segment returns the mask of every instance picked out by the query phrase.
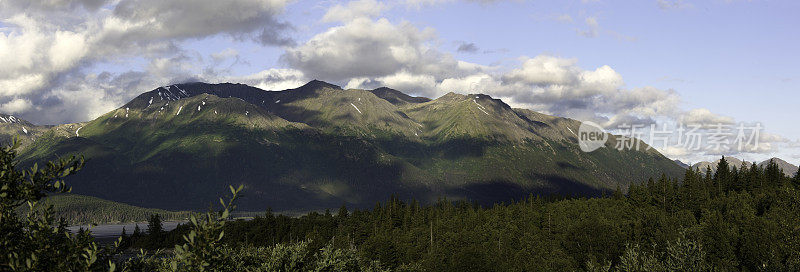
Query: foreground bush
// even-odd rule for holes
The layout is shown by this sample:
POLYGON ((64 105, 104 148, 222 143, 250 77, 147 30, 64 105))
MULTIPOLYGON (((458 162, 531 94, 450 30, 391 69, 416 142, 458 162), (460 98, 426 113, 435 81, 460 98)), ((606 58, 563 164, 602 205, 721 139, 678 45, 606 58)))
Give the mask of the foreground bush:
POLYGON ((15 149, 19 146, 16 141, 12 146, 0 148, 0 271, 115 271, 115 264, 109 260, 114 250, 100 247, 94 243, 86 230, 74 235, 69 233, 64 222, 57 222, 52 214, 52 207, 37 209, 40 200, 49 194, 69 192, 69 188, 62 179, 81 169, 84 163, 83 159, 74 157, 47 163, 44 167, 34 166, 27 170, 18 170, 15 149), (27 212, 21 216, 16 211, 22 206, 27 206, 27 212))
MULTIPOLYGON (((243 187, 231 188, 232 197, 226 201, 220 200, 223 209, 190 216, 190 231, 184 237, 184 243, 176 246, 171 253, 141 254, 117 264, 112 260, 119 252, 120 239, 113 247, 101 247, 94 242, 88 231, 82 230, 75 234, 69 232, 64 221, 56 222, 51 206, 39 208, 39 201, 50 194, 65 193, 71 191, 62 179, 81 169, 84 164, 83 159, 74 157, 47 163, 42 169, 35 165, 30 170, 18 170, 15 150, 18 145, 14 145, 0 149, 0 271, 381 271, 379 263, 361 260, 354 250, 335 249, 329 246, 318 251, 310 249, 307 242, 278 245, 269 248, 246 246, 231 248, 220 243, 225 234, 222 229, 235 207, 234 203, 243 187), (28 211, 21 215, 17 211, 24 204, 28 211)), ((160 227, 160 220, 154 220, 156 226, 150 226, 151 231, 160 227)))
POLYGON ((255 272, 268 271, 389 271, 381 268, 379 263, 360 259, 355 250, 335 249, 329 246, 319 251, 314 251, 308 246, 308 242, 299 242, 290 244, 279 244, 269 248, 261 247, 245 246, 233 248, 225 246, 218 248, 219 258, 214 258, 215 262, 201 261, 201 266, 189 266, 180 254, 164 258, 158 258, 156 254, 150 256, 143 254, 128 261, 125 265, 127 271, 251 271, 255 272))

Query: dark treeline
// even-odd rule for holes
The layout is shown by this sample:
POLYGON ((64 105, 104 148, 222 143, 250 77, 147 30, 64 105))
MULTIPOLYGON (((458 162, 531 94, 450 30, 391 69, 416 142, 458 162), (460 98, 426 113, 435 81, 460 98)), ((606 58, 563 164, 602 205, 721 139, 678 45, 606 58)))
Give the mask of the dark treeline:
MULTIPOLYGON (((723 158, 715 171, 687 170, 682 180, 664 177, 629 187, 626 195, 619 190, 602 198, 550 198, 533 196, 524 201, 485 207, 465 202, 440 201, 434 205, 426 206, 393 198, 371 210, 349 210, 342 206, 337 213, 310 213, 301 217, 290 217, 268 213, 248 221, 239 220, 225 223, 223 243, 232 248, 268 248, 281 245, 302 243, 313 251, 331 248, 354 251, 362 260, 373 260, 385 269, 413 271, 800 271, 800 176, 787 177, 774 162, 760 168, 756 164, 731 167, 723 158)), ((184 241, 183 236, 192 230, 187 225, 172 231, 149 235, 139 232, 123 239, 125 245, 137 248, 169 248, 184 241)))

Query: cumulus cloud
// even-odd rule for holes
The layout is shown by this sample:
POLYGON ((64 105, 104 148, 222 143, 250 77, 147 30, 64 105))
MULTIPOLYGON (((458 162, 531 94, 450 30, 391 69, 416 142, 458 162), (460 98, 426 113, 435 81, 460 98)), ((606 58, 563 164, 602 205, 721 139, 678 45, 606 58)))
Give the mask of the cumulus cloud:
POLYGON ((127 58, 142 57, 151 61, 146 72, 166 74, 142 76, 152 83, 168 81, 177 78, 189 79, 188 71, 201 76, 213 76, 213 71, 199 72, 196 58, 169 63, 177 58, 187 58, 179 42, 189 39, 198 39, 216 35, 227 35, 237 40, 250 40, 269 45, 290 45, 294 42, 283 35, 291 26, 278 20, 288 1, 282 0, 235 0, 231 1, 191 0, 164 1, 158 0, 39 0, 31 1, 9 0, 0 2, 0 21, 4 26, 0 31, 0 60, 4 65, 0 66, 0 105, 8 105, 0 110, 15 110, 23 116, 35 122, 48 123, 67 121, 83 121, 97 116, 97 112, 108 110, 108 105, 119 104, 118 99, 128 99, 142 89, 128 89, 133 93, 111 99, 113 88, 96 87, 115 77, 95 77, 83 71, 99 62, 124 62, 127 58), (61 107, 57 105, 74 105, 61 107))
POLYGON ((388 86, 392 86, 399 89, 407 90, 411 92, 419 92, 419 90, 433 90, 436 86, 436 79, 433 75, 417 74, 413 74, 402 70, 401 72, 387 76, 379 78, 376 80, 388 86))
POLYGON ((357 18, 363 18, 361 17, 372 18, 376 17, 387 8, 387 4, 373 0, 357 0, 349 2, 345 5, 338 4, 328 9, 328 10, 321 20, 324 22, 347 22, 357 18))
POLYGON ((113 36, 121 41, 145 41, 163 39, 203 37, 223 33, 233 35, 243 35, 264 28, 282 28, 275 16, 282 12, 287 2, 278 0, 271 1, 253 0, 218 1, 214 0, 173 0, 169 1, 157 0, 126 0, 118 3, 113 10, 113 17, 108 18, 109 31, 122 31, 121 35, 113 36))
POLYGON ((385 19, 375 21, 365 18, 358 18, 342 26, 334 27, 323 33, 316 35, 304 44, 298 47, 288 49, 283 57, 290 65, 318 78, 331 81, 341 81, 351 78, 364 76, 377 77, 392 74, 408 67, 416 67, 429 64, 422 61, 428 52, 428 48, 423 43, 433 36, 433 31, 429 29, 420 30, 406 22, 395 25, 385 19))
POLYGON ((31 108, 33 104, 29 101, 24 99, 17 98, 0 105, 0 111, 1 109, 4 113, 15 114, 21 112, 23 112, 31 108))
POLYGON ((577 60, 544 55, 532 58, 523 58, 520 68, 514 69, 501 76, 502 84, 493 88, 502 89, 497 94, 508 98, 518 105, 553 114, 592 121, 610 127, 622 124, 649 124, 654 122, 654 118, 677 113, 680 98, 674 90, 662 90, 651 87, 625 89, 623 77, 609 66, 605 65, 592 70, 585 70, 577 65, 577 60))
POLYGON ((5 7, 11 7, 24 8, 30 10, 37 10, 54 11, 79 8, 80 7, 89 10, 95 10, 109 1, 107 0, 6 0, 5 7))
POLYGON ((241 83, 267 90, 282 90, 295 88, 304 84, 309 81, 301 71, 293 69, 267 69, 254 74, 243 76, 223 77, 216 81, 224 82, 232 82, 241 83))
POLYGON ((565 59, 544 55, 524 60, 521 68, 515 69, 502 78, 507 82, 519 82, 534 85, 539 85, 543 86, 550 85, 566 85, 573 84, 577 81, 580 71, 575 65, 577 59, 565 59))
POLYGON ((436 85, 445 79, 461 77, 493 69, 485 66, 457 60, 450 54, 439 51, 435 46, 437 37, 434 31, 429 28, 420 29, 407 22, 400 22, 395 24, 384 18, 374 20, 366 18, 358 18, 339 26, 332 27, 326 31, 315 36, 302 45, 287 49, 282 58, 288 65, 303 72, 308 77, 339 83, 344 83, 353 88, 367 88, 381 84, 387 85, 391 83, 404 87, 403 91, 433 97, 440 95, 442 90, 436 85))
POLYGON ((689 110, 684 113, 679 117, 679 121, 684 124, 689 125, 693 125, 710 126, 718 124, 730 125, 734 123, 733 118, 716 114, 707 109, 703 108, 689 110))

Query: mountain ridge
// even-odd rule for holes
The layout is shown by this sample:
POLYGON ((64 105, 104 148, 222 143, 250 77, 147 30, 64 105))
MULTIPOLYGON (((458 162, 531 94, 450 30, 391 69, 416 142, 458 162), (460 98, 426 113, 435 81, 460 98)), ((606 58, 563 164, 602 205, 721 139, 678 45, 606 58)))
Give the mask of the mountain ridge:
MULTIPOLYGON (((784 174, 788 176, 792 176, 796 174, 798 170, 798 166, 789 163, 782 159, 775 157, 756 163, 757 166, 762 167, 766 167, 770 161, 774 161, 784 173, 784 174)), ((709 167, 715 173, 717 166, 721 159, 712 162, 706 161, 696 163, 691 166, 691 169, 699 169, 701 172, 705 172, 709 167)), ((739 159, 734 157, 724 157, 731 167, 738 169, 744 164, 748 167, 752 166, 753 162, 745 161, 739 159)))
POLYGON ((73 154, 85 154, 90 162, 85 170, 69 180, 78 193, 145 207, 173 209, 197 209, 214 200, 229 184, 244 183, 252 195, 241 204, 248 208, 270 206, 276 209, 314 209, 338 207, 342 202, 355 207, 366 207, 391 195, 431 202, 443 196, 453 199, 469 199, 488 204, 518 199, 533 194, 595 195, 663 174, 678 177, 684 171, 672 161, 655 151, 618 151, 610 146, 591 153, 583 153, 577 146, 578 121, 511 107, 502 101, 483 94, 448 94, 436 99, 418 99, 388 88, 369 90, 345 89, 320 81, 312 81, 297 88, 280 91, 267 91, 242 84, 224 84, 192 83, 163 86, 141 94, 121 107, 83 124, 71 135, 48 132, 22 151, 21 158, 26 163, 73 154))

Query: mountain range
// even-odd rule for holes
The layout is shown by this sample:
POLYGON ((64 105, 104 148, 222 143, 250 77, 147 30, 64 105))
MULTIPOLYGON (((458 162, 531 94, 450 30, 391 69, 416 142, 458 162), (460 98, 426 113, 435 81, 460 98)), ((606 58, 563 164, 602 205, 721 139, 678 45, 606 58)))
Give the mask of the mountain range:
MULTIPOLYGON (((794 176, 798 170, 798 166, 794 165, 783 160, 779 158, 771 158, 755 164, 761 167, 766 167, 769 163, 771 161, 775 162, 785 175, 794 176)), ((710 168, 715 173, 717 166, 721 159, 711 162, 705 161, 693 164, 691 168, 693 169, 697 169, 703 172, 710 168)), ((748 167, 752 166, 753 162, 746 161, 733 157, 725 157, 726 162, 732 167, 738 169, 744 165, 748 166, 748 167)))
POLYGON ((85 169, 67 180, 75 193, 151 208, 172 209, 203 209, 226 192, 228 184, 244 184, 246 193, 239 206, 245 210, 305 210, 331 208, 346 204, 351 207, 370 207, 392 195, 429 203, 441 197, 470 200, 488 204, 523 198, 531 194, 596 195, 661 175, 682 176, 684 168, 654 150, 620 151, 612 147, 616 136, 610 135, 606 147, 589 153, 580 151, 577 133, 582 122, 512 107, 502 101, 483 94, 448 94, 435 99, 411 96, 389 88, 369 90, 343 89, 336 85, 314 80, 298 88, 280 91, 268 91, 241 84, 186 83, 160 87, 140 95, 121 107, 88 122, 53 126, 36 126, 15 117, 0 127, 4 142, 15 136, 22 137, 23 146, 19 153, 22 165, 74 154, 84 155, 88 160, 85 169))

